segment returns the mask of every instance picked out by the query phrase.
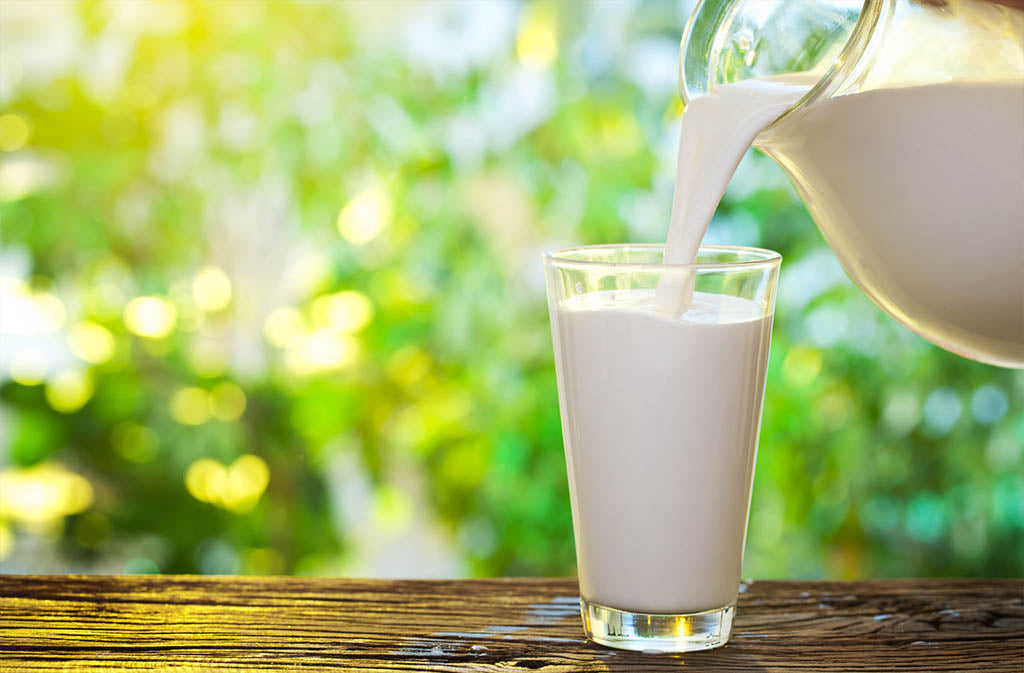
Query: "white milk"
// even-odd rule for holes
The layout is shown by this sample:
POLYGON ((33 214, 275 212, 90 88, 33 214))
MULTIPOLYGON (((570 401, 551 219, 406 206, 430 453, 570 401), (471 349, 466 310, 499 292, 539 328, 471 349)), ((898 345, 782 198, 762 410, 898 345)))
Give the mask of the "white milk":
POLYGON ((757 143, 787 171, 843 267, 878 304, 921 335, 955 352, 1010 366, 1024 366, 1024 79, 1013 82, 955 82, 870 91, 828 99, 780 122, 757 143))
POLYGON ((551 312, 557 322, 555 347, 581 592, 587 600, 615 608, 650 613, 692 612, 726 606, 736 599, 760 421, 771 321, 753 301, 697 292, 682 318, 668 318, 654 310, 652 290, 619 291, 612 308, 613 292, 597 292, 574 297, 551 312))

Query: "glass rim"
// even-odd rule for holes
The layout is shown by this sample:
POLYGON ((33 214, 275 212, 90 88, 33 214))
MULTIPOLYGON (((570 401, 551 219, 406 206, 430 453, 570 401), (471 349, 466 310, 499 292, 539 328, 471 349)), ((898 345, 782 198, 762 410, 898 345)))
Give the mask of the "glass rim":
POLYGON ((668 269, 690 269, 698 271, 728 271, 746 269, 766 268, 781 265, 782 254, 769 249, 750 246, 724 245, 699 246, 698 256, 703 252, 734 253, 747 254, 750 258, 727 262, 700 262, 671 264, 643 262, 620 262, 574 259, 566 256, 570 254, 591 250, 637 249, 642 250, 664 250, 665 244, 659 243, 621 243, 609 244, 585 245, 547 251, 542 254, 542 260, 546 263, 562 268, 590 268, 603 267, 652 271, 668 269))

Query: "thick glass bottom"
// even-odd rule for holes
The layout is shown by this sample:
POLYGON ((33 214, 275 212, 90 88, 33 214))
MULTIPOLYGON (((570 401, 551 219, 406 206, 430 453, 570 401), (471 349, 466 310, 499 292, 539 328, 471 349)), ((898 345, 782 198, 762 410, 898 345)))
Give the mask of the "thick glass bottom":
POLYGON ((710 649, 724 646, 731 635, 735 608, 734 602, 722 608, 687 614, 649 614, 625 611, 600 605, 581 599, 581 608, 585 631, 588 638, 597 643, 613 648, 649 652, 683 652, 710 649))

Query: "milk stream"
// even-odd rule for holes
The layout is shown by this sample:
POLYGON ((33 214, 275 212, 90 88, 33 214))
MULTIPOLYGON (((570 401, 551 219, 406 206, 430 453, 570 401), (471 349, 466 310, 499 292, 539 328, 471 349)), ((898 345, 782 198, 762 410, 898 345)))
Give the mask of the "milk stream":
MULTIPOLYGON (((740 161, 759 133, 799 100, 810 88, 814 80, 804 75, 792 75, 787 78, 764 78, 719 86, 706 95, 689 103, 684 114, 680 136, 677 174, 668 235, 663 263, 668 264, 689 264, 693 262, 708 225, 728 184, 740 161)), ((668 315, 678 315, 686 310, 692 292, 693 278, 685 269, 664 274, 658 288, 656 304, 659 311, 668 315)))

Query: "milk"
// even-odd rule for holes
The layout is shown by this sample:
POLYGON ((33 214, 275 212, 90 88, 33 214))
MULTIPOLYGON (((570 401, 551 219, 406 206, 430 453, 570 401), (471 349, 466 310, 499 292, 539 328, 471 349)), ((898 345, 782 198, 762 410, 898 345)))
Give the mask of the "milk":
POLYGON ((870 91, 828 99, 786 118, 757 141, 759 145, 786 170, 844 268, 876 303, 916 332, 955 353, 1006 366, 1024 366, 1024 80, 1000 82, 955 82, 870 91))
POLYGON ((669 318, 656 311, 652 290, 619 290, 577 295, 552 310, 556 360, 582 597, 592 602, 621 609, 651 613, 693 612, 726 606, 736 599, 758 436, 771 321, 754 301, 696 292, 685 315, 669 318))

